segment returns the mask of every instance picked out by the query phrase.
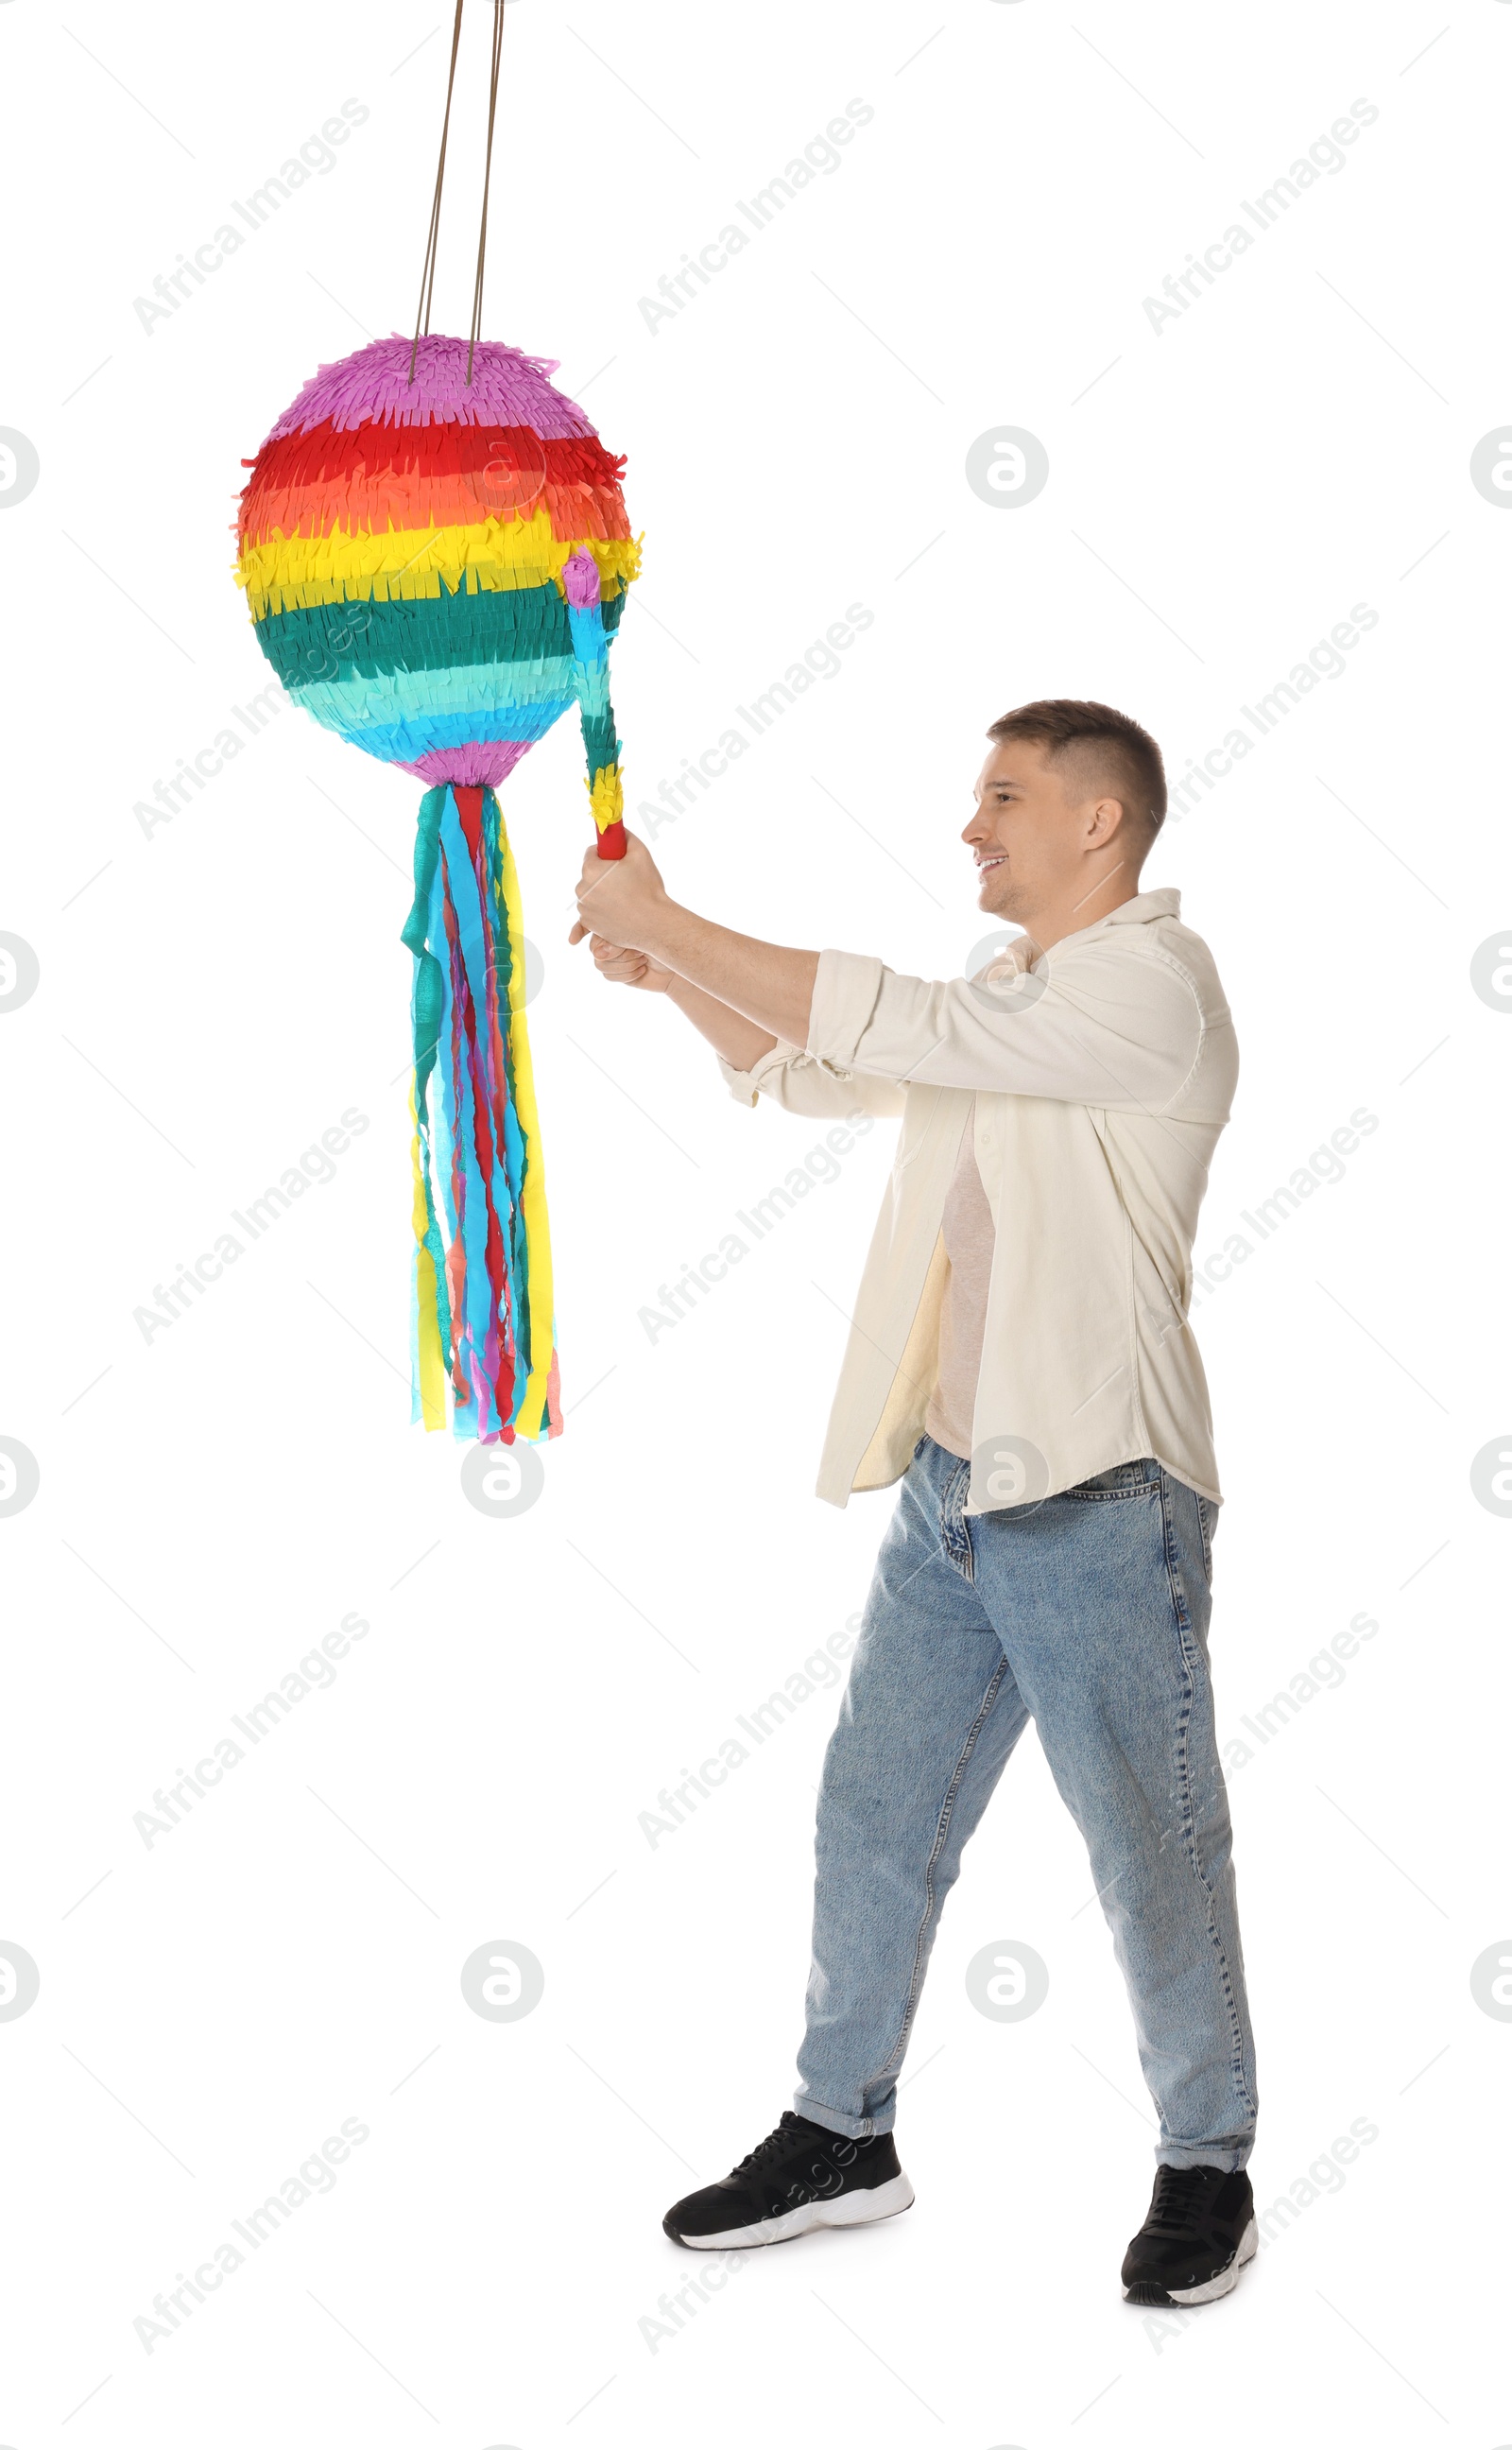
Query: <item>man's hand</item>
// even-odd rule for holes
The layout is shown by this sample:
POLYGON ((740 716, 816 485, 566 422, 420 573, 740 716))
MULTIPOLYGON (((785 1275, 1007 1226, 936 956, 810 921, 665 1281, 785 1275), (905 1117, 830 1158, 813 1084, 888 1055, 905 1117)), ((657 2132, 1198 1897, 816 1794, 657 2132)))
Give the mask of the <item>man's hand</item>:
POLYGON ((731 1060, 746 1063, 781 1039, 802 1048, 807 1044, 820 955, 779 946, 723 928, 677 904, 669 894, 650 853, 637 836, 627 835, 627 856, 616 862, 603 862, 592 847, 586 853, 576 893, 578 916, 568 940, 573 944, 592 935, 606 939, 617 962, 634 952, 648 960, 649 974, 624 982, 661 987, 660 971, 671 974, 665 991, 686 1011, 691 994, 755 1025, 738 1032, 741 1052, 715 1033, 711 1012, 696 1023, 731 1060))
POLYGON ((569 943, 576 943, 595 930, 622 949, 640 949, 670 904, 660 873, 644 842, 628 833, 626 855, 618 861, 604 861, 593 846, 586 852, 576 892, 579 916, 570 934, 569 943))
POLYGON ((675 975, 643 953, 615 944, 595 932, 589 937, 590 948, 599 975, 608 982, 654 992, 667 992, 675 975))

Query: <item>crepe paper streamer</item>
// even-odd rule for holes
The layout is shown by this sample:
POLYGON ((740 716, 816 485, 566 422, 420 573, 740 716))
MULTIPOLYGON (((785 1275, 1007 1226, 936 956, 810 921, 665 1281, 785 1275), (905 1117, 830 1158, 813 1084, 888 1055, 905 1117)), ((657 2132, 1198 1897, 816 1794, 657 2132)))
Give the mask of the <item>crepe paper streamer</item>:
POLYGON ((415 343, 396 334, 320 370, 267 435, 240 500, 238 569, 260 645, 294 702, 347 741, 425 781, 415 854, 415 897, 401 936, 413 955, 413 1418, 444 1429, 449 1388, 454 1433, 486 1442, 555 1436, 562 1425, 544 1171, 525 1018, 524 949, 518 885, 495 790, 526 752, 574 704, 579 711, 599 854, 625 853, 620 750, 609 685, 609 653, 640 557, 620 493, 624 460, 610 455, 583 412, 550 382, 557 363, 494 343, 427 334, 415 343))

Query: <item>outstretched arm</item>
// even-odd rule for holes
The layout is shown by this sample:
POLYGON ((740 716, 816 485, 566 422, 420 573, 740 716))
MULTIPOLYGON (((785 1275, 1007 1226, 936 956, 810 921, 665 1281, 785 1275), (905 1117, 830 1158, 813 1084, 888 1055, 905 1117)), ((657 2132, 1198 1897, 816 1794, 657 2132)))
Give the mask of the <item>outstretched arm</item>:
MULTIPOLYGON (((891 1079, 871 1076, 809 1056, 801 1038, 787 1041, 648 953, 591 931, 581 917, 571 932, 571 943, 588 938, 598 973, 609 982, 667 996, 717 1051, 729 1093, 743 1104, 754 1105, 761 1097, 793 1113, 810 1117, 850 1116, 857 1112, 890 1117, 902 1113, 903 1090, 891 1079)), ((580 911, 596 906, 599 861, 591 854, 579 890, 580 911)), ((783 950, 731 935, 730 941, 759 953, 783 950)), ((649 861, 643 846, 630 839, 630 849, 649 861)), ((730 931, 714 929, 713 936, 730 936, 730 931)))
POLYGON ((761 1097, 793 1113, 808 1117, 853 1117, 857 1112, 893 1118, 903 1112, 903 1091, 892 1081, 817 1060, 803 1049, 780 1040, 638 951, 621 947, 595 934, 588 940, 599 974, 609 982, 661 994, 684 1012, 719 1055, 727 1086, 738 1102, 753 1106, 761 1097))
MULTIPOLYGON (((738 1071, 748 1072, 778 1043, 772 1032, 758 1027, 738 1013, 640 951, 624 947, 594 932, 588 939, 597 972, 608 982, 665 994, 718 1053, 738 1071)), ((581 941, 582 924, 574 927, 570 942, 581 941)))
MULTIPOLYGON (((673 903, 644 843, 628 834, 626 858, 606 865, 592 851, 586 856, 577 892, 579 918, 571 942, 594 929, 622 945, 632 946, 681 981, 754 1024, 759 1032, 801 1048, 806 1045, 819 953, 772 944, 722 927, 673 903)), ((701 1020, 694 1021, 718 1045, 701 1020)))
MULTIPOLYGON (((712 924, 670 901, 646 846, 630 837, 628 859, 608 870, 590 853, 577 889, 580 913, 603 911, 610 930, 804 1055, 812 1066, 844 1076, 874 1076, 884 1083, 1005 1093, 1089 1104, 1115 1112, 1162 1113, 1194 1082, 1212 1042, 1231 1049, 1231 1025, 1220 997, 1208 1010, 1184 964, 1115 926, 1052 948, 1044 968, 939 982, 895 974, 878 959, 830 949, 819 954, 773 945, 712 924)), ((1224 1064, 1213 1063, 1204 1087, 1227 1112, 1224 1064)))

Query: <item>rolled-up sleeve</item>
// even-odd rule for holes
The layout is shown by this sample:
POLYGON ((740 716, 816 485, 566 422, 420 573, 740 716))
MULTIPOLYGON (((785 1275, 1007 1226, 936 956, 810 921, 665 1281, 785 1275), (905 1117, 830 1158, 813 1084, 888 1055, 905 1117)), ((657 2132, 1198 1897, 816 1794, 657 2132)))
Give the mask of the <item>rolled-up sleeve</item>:
POLYGON ((819 958, 806 1050, 813 1060, 883 1078, 942 1087, 1041 1097, 1121 1111, 1158 1112, 1174 1100, 1200 1060, 1204 1039, 1203 1012, 1194 984, 1176 961, 1119 944, 1110 930, 1056 959, 1053 947, 1042 967, 965 981, 932 982, 896 974, 875 958, 826 949, 819 958))
POLYGON ((763 1096, 791 1112, 808 1117, 844 1116, 860 1112, 881 1117, 899 1116, 903 1112, 904 1089, 894 1079, 868 1076, 813 1055, 792 1044, 780 1040, 747 1071, 741 1071, 720 1057, 719 1068, 732 1098, 753 1107, 763 1096))

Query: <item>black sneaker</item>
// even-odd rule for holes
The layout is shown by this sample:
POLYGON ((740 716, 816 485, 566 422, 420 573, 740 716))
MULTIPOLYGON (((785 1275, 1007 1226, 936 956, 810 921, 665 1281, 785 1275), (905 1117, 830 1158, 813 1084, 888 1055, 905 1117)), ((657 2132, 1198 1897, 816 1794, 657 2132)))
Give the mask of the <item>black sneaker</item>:
POLYGON ((906 2209, 914 2200, 912 2186, 901 2171, 891 2133, 855 2141, 787 2110, 777 2127, 727 2177, 682 2199, 666 2215, 662 2227, 675 2245, 701 2249, 749 2247, 785 2241, 816 2227, 869 2224, 906 2209))
POLYGON ((1228 2172, 1208 2165, 1179 2168, 1161 2164, 1157 2170, 1150 2209, 1140 2231, 1131 2243, 1122 2266, 1123 2295, 1128 2302, 1148 2305, 1189 2305, 1209 2303, 1235 2287, 1240 2270, 1256 2253, 1258 2243, 1250 2182, 1246 2171, 1228 2172))

